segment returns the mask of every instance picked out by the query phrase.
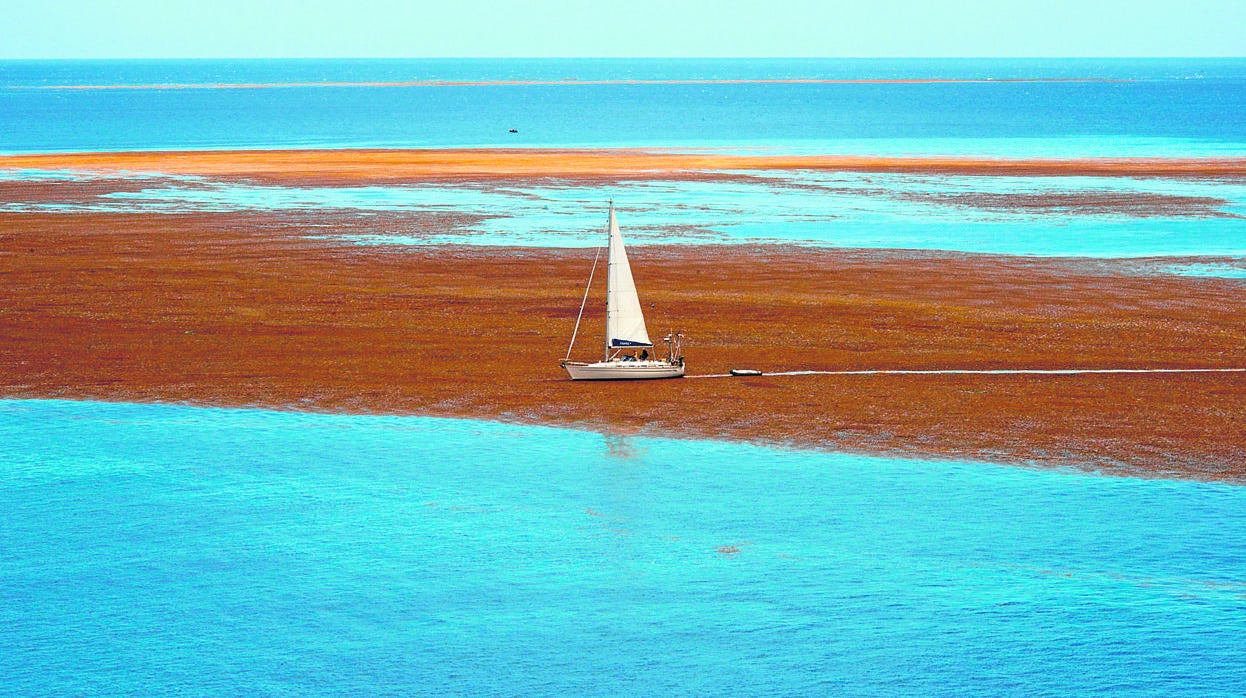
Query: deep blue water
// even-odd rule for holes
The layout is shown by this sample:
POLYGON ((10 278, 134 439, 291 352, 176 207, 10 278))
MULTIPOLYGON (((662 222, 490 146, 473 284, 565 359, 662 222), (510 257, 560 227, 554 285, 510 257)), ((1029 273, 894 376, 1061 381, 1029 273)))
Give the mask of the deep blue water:
POLYGON ((1246 487, 1139 480, 972 464, 893 460, 418 417, 366 417, 51 401, 0 401, 0 685, 13 694, 454 694, 473 695, 854 694, 1236 695, 1246 686, 1240 642, 1246 631, 1246 487))
POLYGON ((862 147, 857 141, 882 141, 886 150, 942 151, 939 139, 988 141, 981 147, 1006 150, 1011 139, 1083 139, 1072 151, 1168 150, 1180 144, 1199 150, 1246 151, 1246 59, 1148 60, 677 60, 165 61, 0 61, 0 152, 185 148, 530 146, 551 145, 811 148, 862 147), (958 79, 1079 78, 1124 80, 1128 82, 1023 82, 904 84, 800 84, 488 85, 420 87, 301 86, 260 89, 48 89, 66 85, 128 86, 351 82, 566 80, 808 79, 958 79))

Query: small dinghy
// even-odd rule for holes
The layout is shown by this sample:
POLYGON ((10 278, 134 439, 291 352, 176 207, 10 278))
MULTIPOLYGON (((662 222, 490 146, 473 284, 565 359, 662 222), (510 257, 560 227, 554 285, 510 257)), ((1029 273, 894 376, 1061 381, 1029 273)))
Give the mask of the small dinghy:
POLYGON ((760 376, 764 374, 761 370, 751 369, 745 369, 739 368, 730 370, 730 375, 735 376, 760 376))

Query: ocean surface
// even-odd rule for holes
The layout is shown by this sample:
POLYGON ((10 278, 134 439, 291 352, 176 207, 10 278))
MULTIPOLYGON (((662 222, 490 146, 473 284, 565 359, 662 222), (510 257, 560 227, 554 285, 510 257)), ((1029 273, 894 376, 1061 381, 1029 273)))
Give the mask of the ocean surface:
POLYGON ((899 153, 966 152, 1047 155, 1215 153, 1246 154, 1246 59, 1058 60, 477 60, 0 61, 0 152, 303 147, 661 146, 753 148, 763 146, 804 152, 825 150, 899 153), (934 80, 979 82, 775 84, 775 80, 871 81, 934 80))
POLYGON ((969 463, 908 461, 433 418, 345 416, 62 401, 0 401, 0 692, 16 695, 198 694, 299 695, 1240 695, 1246 683, 1241 641, 1246 629, 1246 487, 1110 477, 969 463))
MULTIPOLYGON (((0 695, 61 695, 1240 695, 1246 691, 1246 487, 965 463, 888 459, 457 420, 310 414, 64 401, 0 400, 0 695)), ((634 147, 716 152, 1010 157, 1246 157, 1246 60, 586 61, 0 61, 0 153, 230 148, 634 147)), ((1172 256, 1169 273, 1246 279, 1246 186, 1239 180, 744 172, 752 177, 718 182, 517 183, 513 186, 280 187, 130 172, 145 185, 79 201, 0 200, 1 211, 351 211, 379 222, 359 243, 597 246, 606 198, 614 197, 630 244, 762 242, 1037 255, 1172 256), (461 212, 480 219, 463 229, 422 230, 401 221, 403 212, 461 212), (1069 207, 1033 205, 1065 196, 1069 207)), ((0 170, 0 180, 93 178, 81 172, 0 170)))
MULTIPOLYGON (((1246 157, 1246 59, 1055 60, 615 60, 0 61, 0 153, 185 149, 326 148, 628 147, 740 153, 1031 158, 1246 157)), ((651 181, 599 185, 521 182, 499 188, 429 184, 334 188, 273 187, 190 178, 153 179, 148 187, 82 202, 0 201, 0 210, 227 210, 331 207, 365 212, 451 210, 480 217, 477 225, 453 230, 380 229, 377 241, 393 243, 570 246, 596 246, 605 199, 617 200, 631 244, 725 244, 762 242, 1056 256, 1132 257, 1207 255, 1246 258, 1246 181, 1115 177, 981 177, 925 174, 783 173, 738 172, 753 178, 723 182, 651 181)), ((81 173, 0 170, 0 178, 81 177, 81 173)))

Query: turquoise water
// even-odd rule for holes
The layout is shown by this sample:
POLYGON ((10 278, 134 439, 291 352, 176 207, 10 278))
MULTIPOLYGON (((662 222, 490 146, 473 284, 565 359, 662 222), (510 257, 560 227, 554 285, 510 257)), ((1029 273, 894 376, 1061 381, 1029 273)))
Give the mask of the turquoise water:
POLYGON ((967 463, 908 461, 420 417, 370 417, 55 401, 0 401, 0 686, 14 694, 436 694, 483 695, 843 694, 1238 695, 1246 685, 1240 642, 1246 632, 1246 487, 1128 479, 967 463))
MULTIPOLYGON (((218 183, 191 177, 154 179, 145 189, 103 195, 84 202, 0 202, 0 211, 136 211, 153 212, 314 210, 351 211, 366 215, 395 212, 399 217, 378 219, 373 231, 350 238, 362 243, 582 247, 599 245, 604 200, 615 198, 631 245, 777 243, 843 247, 919 249, 1019 255, 1115 257, 1209 255, 1246 256, 1246 184, 1235 182, 1158 180, 1104 177, 944 177, 888 174, 741 172, 742 180, 725 182, 633 181, 608 185, 530 184, 415 185, 342 187, 285 187, 238 183, 218 183), (1027 209, 1005 205, 981 206, 963 197, 979 197, 989 202, 1017 194, 1036 200, 1048 194, 1059 196, 1086 194, 1129 200, 1134 197, 1170 196, 1195 203, 1158 210, 1027 209), (429 228, 405 213, 467 213, 482 219, 460 227, 429 228)), ((73 179, 73 174, 10 172, 9 178, 73 179)))
POLYGON ((0 203, 0 211, 141 211, 166 213, 200 211, 306 211, 312 209, 374 213, 470 213, 484 220, 462 228, 428 229, 401 218, 379 220, 373 232, 352 238, 359 242, 395 244, 479 244, 483 246, 593 247, 601 243, 602 202, 616 198, 630 244, 723 244, 776 242, 836 247, 928 249, 1037 256, 1138 257, 1215 255, 1246 256, 1246 183, 1185 182, 1105 177, 939 177, 896 175, 785 175, 742 173, 751 177, 737 182, 626 182, 605 186, 448 186, 444 184, 355 187, 278 187, 236 183, 220 184, 189 177, 156 182, 141 191, 110 194, 84 202, 0 203), (1182 212, 1095 212, 975 207, 953 197, 1064 194, 1083 192, 1130 198, 1150 194, 1222 201, 1182 212))
POLYGON ((1167 270, 1182 275, 1246 279, 1246 267, 1232 264, 1218 263, 1193 263, 1182 265, 1173 265, 1167 270))

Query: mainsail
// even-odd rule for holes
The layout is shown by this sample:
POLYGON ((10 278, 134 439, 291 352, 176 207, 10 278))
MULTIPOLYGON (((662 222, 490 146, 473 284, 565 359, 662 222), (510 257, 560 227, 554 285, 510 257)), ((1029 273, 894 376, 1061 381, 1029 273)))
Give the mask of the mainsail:
POLYGON ((645 325, 643 314, 612 203, 609 212, 608 278, 606 336, 608 353, 610 349, 634 347, 652 347, 645 325))

